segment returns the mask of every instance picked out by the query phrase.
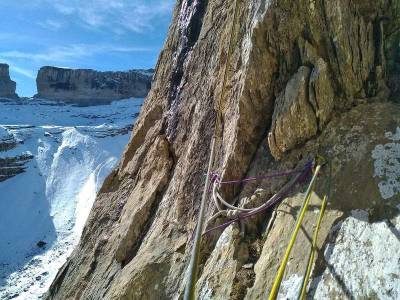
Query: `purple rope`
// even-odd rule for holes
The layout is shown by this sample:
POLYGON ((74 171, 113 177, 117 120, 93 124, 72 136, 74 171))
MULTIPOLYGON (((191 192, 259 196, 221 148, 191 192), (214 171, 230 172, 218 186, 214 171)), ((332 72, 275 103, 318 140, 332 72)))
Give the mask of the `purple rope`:
POLYGON ((252 181, 258 180, 269 179, 277 177, 280 177, 287 176, 303 172, 305 170, 289 170, 291 171, 286 171, 269 174, 268 175, 251 177, 246 178, 238 180, 233 180, 221 181, 221 177, 218 174, 214 173, 211 174, 212 178, 211 180, 212 182, 216 181, 220 184, 235 184, 252 181))
POLYGON ((223 229, 234 223, 244 219, 246 219, 265 211, 266 210, 282 202, 286 197, 289 192, 294 188, 295 184, 300 182, 304 180, 309 174, 311 170, 312 166, 312 161, 311 161, 307 163, 303 169, 298 172, 302 173, 291 185, 289 188, 280 195, 273 201, 264 207, 255 211, 243 214, 234 219, 212 228, 204 232, 204 235, 208 234, 208 233, 218 229, 223 229))

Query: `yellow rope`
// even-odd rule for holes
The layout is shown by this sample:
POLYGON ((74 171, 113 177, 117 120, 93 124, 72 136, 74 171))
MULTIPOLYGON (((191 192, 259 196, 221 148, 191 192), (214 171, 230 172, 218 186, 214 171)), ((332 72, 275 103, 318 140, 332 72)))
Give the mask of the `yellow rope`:
POLYGON ((322 203, 317 223, 313 236, 312 245, 311 251, 307 266, 306 272, 304 277, 302 286, 299 299, 300 298, 301 300, 305 299, 307 288, 308 282, 310 277, 311 271, 313 264, 314 259, 317 246, 318 233, 319 233, 321 223, 326 209, 327 201, 328 197, 325 195, 322 203))
POLYGON ((306 212, 311 198, 312 193, 316 180, 318 174, 322 166, 318 165, 315 170, 313 177, 306 192, 306 194, 304 198, 304 202, 293 233, 292 234, 289 244, 287 248, 282 262, 278 270, 278 272, 273 284, 269 297, 269 300, 273 300, 277 297, 286 267, 290 254, 296 239, 306 212))
POLYGON ((315 254, 317 249, 317 244, 318 236, 322 220, 326 209, 327 203, 331 198, 331 192, 332 170, 332 164, 330 160, 328 161, 320 156, 320 160, 324 163, 328 163, 329 167, 328 168, 328 179, 326 183, 326 193, 323 199, 321 206, 320 211, 315 230, 313 235, 313 239, 310 253, 305 274, 303 277, 300 294, 298 299, 302 300, 305 299, 307 292, 307 288, 311 273, 312 267, 314 263, 315 254))

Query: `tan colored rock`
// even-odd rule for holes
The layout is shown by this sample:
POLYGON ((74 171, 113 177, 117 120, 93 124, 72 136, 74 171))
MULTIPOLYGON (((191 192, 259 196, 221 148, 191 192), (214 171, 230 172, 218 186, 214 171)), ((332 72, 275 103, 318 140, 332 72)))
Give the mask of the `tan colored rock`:
POLYGON ((309 102, 308 94, 310 69, 302 65, 297 72, 289 81, 283 93, 276 100, 272 126, 268 138, 268 140, 272 154, 276 157, 280 157, 282 152, 283 153, 306 141, 317 133, 318 126, 316 116, 312 107, 309 102))
MULTIPOLYGON (((300 166, 319 152, 332 158, 334 170, 332 197, 318 245, 321 249, 313 276, 313 285, 322 284, 315 294, 324 296, 333 282, 326 273, 329 268, 323 257, 324 250, 329 249, 336 255, 325 258, 342 273, 342 254, 336 250, 348 244, 352 250, 360 242, 349 239, 345 232, 353 224, 378 236, 381 228, 375 226, 389 220, 398 227, 395 217, 398 203, 397 172, 385 159, 385 144, 394 143, 387 151, 397 153, 397 127, 399 123, 399 108, 395 105, 376 103, 375 73, 383 64, 379 45, 371 42, 383 34, 374 24, 392 8, 379 1, 367 1, 369 5, 361 5, 359 1, 238 1, 238 19, 233 28, 232 55, 227 57, 235 1, 183 1, 177 4, 167 40, 158 62, 153 84, 118 169, 107 178, 95 202, 78 246, 58 274, 47 295, 47 299, 179 299, 183 293, 187 268, 208 160, 216 113, 221 113, 223 126, 217 131, 216 153, 212 168, 226 179, 234 179, 290 169, 300 166), (352 219, 352 210, 367 210, 373 226, 352 219), (302 37, 315 53, 304 63, 298 44, 302 37), (275 133, 270 150, 264 142, 269 131, 275 133), (315 93, 314 105, 308 97, 311 76, 315 93), (227 69, 225 98, 219 103, 225 76, 225 65, 227 69), (368 98, 371 103, 356 106, 355 98, 368 98), (342 221, 345 227, 336 232, 329 227, 342 221), (377 148, 377 172, 370 152, 377 148), (334 92, 334 100, 330 101, 329 81, 334 92), (393 194, 386 203, 380 191, 386 196, 393 194), (277 162, 270 152, 282 158, 277 162), (347 241, 344 245, 335 236, 347 241)), ((278 209, 275 215, 268 212, 245 222, 246 236, 241 242, 232 234, 222 248, 214 248, 223 232, 216 231, 206 237, 202 244, 199 290, 211 295, 239 299, 261 299, 269 288, 289 236, 305 185, 293 187, 292 194, 278 209), (255 263, 254 271, 239 266, 255 263), (227 267, 232 274, 221 273, 227 267), (227 257, 217 259, 220 254, 227 257)), ((226 186, 221 192, 227 201, 239 203, 241 199, 249 199, 259 187, 265 189, 264 199, 277 192, 288 178, 267 181, 259 181, 245 185, 226 186)), ((307 232, 293 254, 282 294, 290 290, 292 279, 300 277, 308 245, 307 232)), ((374 292, 390 292, 385 284, 357 286, 351 291, 357 297, 372 297, 374 292)), ((385 268, 394 263, 386 257, 398 259, 398 253, 389 252, 384 260, 374 257, 378 267, 385 268)), ((357 280, 370 273, 365 266, 345 277, 357 280)), ((313 206, 307 217, 305 230, 309 230, 315 220, 317 207, 313 206)), ((375 275, 371 276, 377 282, 389 282, 395 287, 400 285, 387 274, 382 281, 375 275)), ((212 201, 207 201, 206 218, 216 213, 212 201)), ((379 252, 361 242, 367 256, 379 252)), ((323 185, 316 190, 316 205, 324 192, 323 185)), ((360 261, 352 255, 352 271, 360 261)), ((384 237, 388 239, 389 228, 384 226, 384 237)), ((335 287, 335 294, 325 296, 345 295, 335 287)))
POLYGON ((118 245, 115 255, 115 259, 119 262, 125 264, 132 256, 132 252, 138 239, 142 234, 143 229, 146 223, 151 218, 151 214, 157 205, 158 195, 164 188, 168 181, 169 173, 172 166, 172 161, 170 157, 168 141, 164 137, 158 136, 146 158, 142 164, 142 169, 147 171, 140 174, 142 185, 136 185, 135 188, 129 196, 128 203, 133 201, 129 199, 139 199, 138 205, 125 205, 120 222, 119 229, 119 241, 115 241, 118 245), (153 161, 153 156, 157 156, 157 160, 153 161))
MULTIPOLYGON (((336 56, 336 61, 339 75, 340 85, 347 98, 358 97, 366 97, 368 92, 364 87, 364 82, 366 82, 370 73, 374 70, 375 56, 381 50, 374 47, 374 25, 372 21, 369 17, 364 17, 357 15, 351 18, 344 15, 346 9, 351 9, 352 2, 347 0, 340 3, 343 5, 339 5, 334 1, 327 1, 325 9, 326 13, 326 17, 332 38, 333 50, 336 56)), ((377 2, 375 6, 380 6, 377 2)), ((375 5, 371 4, 370 8, 375 5)))
POLYGON ((328 66, 325 61, 320 57, 316 62, 310 76, 309 85, 309 101, 313 107, 316 116, 319 129, 322 130, 323 128, 329 120, 334 107, 334 102, 335 96, 331 81, 329 74, 328 66))
POLYGON ((239 258, 237 253, 241 239, 239 233, 239 229, 230 226, 224 230, 217 242, 205 266, 201 276, 198 281, 196 288, 199 299, 229 299, 234 289, 234 282, 237 271, 240 269, 246 259, 242 252, 239 258))
POLYGON ((302 63, 305 65, 315 64, 319 58, 317 51, 309 42, 300 37, 298 42, 301 58, 302 63))

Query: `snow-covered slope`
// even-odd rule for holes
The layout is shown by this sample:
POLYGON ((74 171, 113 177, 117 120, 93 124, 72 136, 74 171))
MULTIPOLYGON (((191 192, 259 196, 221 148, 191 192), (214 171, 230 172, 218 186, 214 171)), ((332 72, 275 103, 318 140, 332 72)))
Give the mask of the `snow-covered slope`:
POLYGON ((129 137, 133 122, 140 109, 142 99, 127 99, 103 106, 77 107, 38 100, 0 100, 0 294, 0 299, 38 299, 45 292, 59 268, 64 262, 78 241, 98 189, 104 179, 115 166, 129 137))

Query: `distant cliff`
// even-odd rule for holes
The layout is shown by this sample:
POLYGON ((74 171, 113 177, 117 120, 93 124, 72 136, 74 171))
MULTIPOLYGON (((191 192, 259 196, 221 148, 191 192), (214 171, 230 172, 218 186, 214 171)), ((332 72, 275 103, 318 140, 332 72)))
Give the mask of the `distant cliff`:
POLYGON ((34 97, 54 100, 58 100, 88 104, 93 104, 90 102, 105 102, 132 97, 144 98, 149 91, 154 70, 132 70, 124 72, 103 72, 87 69, 70 69, 45 66, 40 69, 36 78, 38 94, 34 97))
POLYGON ((15 93, 16 89, 16 82, 12 81, 9 74, 9 65, 5 64, 0 64, 0 97, 7 98, 16 98, 19 96, 15 93))

